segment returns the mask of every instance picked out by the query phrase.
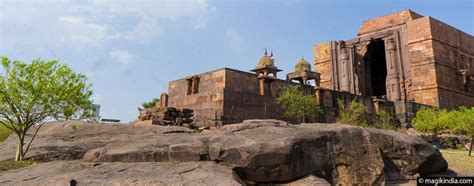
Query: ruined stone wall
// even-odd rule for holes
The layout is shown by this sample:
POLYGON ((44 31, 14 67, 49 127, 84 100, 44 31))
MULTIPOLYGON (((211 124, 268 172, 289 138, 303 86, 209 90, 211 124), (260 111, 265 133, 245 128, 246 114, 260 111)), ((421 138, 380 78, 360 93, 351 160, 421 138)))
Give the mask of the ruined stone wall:
POLYGON ((237 123, 247 119, 278 119, 292 122, 292 119, 283 117, 283 110, 276 104, 275 99, 281 92, 283 88, 296 84, 281 80, 276 80, 271 83, 271 86, 268 86, 269 89, 264 96, 259 94, 259 81, 256 74, 230 69, 226 69, 224 105, 224 114, 222 120, 225 123, 237 123))
POLYGON ((216 117, 218 120, 223 114, 224 97, 225 79, 225 69, 219 69, 217 70, 197 75, 199 78, 199 84, 197 93, 188 95, 187 94, 188 83, 186 78, 181 79, 170 82, 168 91, 169 99, 169 106, 181 108, 186 108, 194 110, 195 120, 199 125, 210 125, 212 126, 218 124, 218 121, 215 121, 216 117))

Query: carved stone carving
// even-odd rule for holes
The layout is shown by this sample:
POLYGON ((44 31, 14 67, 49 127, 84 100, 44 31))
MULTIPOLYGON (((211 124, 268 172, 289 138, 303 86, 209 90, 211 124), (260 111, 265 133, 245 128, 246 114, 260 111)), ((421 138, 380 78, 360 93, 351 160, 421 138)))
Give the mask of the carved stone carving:
POLYGON ((338 47, 339 45, 338 58, 341 65, 340 68, 342 77, 341 82, 341 90, 344 91, 350 91, 350 87, 349 83, 350 83, 349 79, 348 68, 349 57, 347 49, 344 41, 340 41, 338 47))
POLYGON ((387 71, 387 80, 386 84, 387 90, 387 95, 390 101, 391 100, 400 100, 401 98, 401 93, 400 84, 397 65, 398 64, 397 51, 397 46, 394 38, 389 38, 386 43, 387 47, 386 48, 386 54, 388 54, 387 63, 388 66, 387 71))

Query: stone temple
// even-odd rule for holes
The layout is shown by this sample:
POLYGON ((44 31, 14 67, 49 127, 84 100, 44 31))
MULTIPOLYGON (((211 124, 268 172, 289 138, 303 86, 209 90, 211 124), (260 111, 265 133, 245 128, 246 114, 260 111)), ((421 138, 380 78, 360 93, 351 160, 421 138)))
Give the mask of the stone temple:
POLYGON ((347 103, 353 99, 361 100, 373 114, 382 107, 395 113, 402 123, 409 123, 418 108, 423 105, 451 109, 461 106, 474 107, 474 37, 447 24, 428 16, 422 16, 410 10, 399 12, 371 19, 363 22, 355 38, 347 40, 325 42, 314 46, 314 70, 305 59, 296 60, 295 70, 287 74, 285 80, 279 79, 277 75, 282 70, 277 68, 273 55, 265 51, 255 68, 248 72, 225 68, 190 76, 170 82, 167 95, 163 96, 161 106, 169 106, 194 110, 194 120, 202 125, 217 125, 240 122, 245 119, 279 119, 291 121, 291 119, 283 117, 283 111, 274 101, 284 87, 294 85, 298 83, 302 85, 315 96, 315 101, 325 109, 325 117, 319 120, 333 122, 336 115, 337 100, 340 99, 347 103))

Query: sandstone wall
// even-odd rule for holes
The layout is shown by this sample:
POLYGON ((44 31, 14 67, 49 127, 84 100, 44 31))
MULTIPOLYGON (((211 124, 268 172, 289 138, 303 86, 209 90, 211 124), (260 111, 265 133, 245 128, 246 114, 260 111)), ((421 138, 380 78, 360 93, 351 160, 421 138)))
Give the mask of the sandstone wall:
POLYGON ((332 80, 333 71, 331 63, 332 63, 331 54, 331 44, 332 43, 328 42, 326 43, 322 43, 314 46, 314 69, 317 72, 322 74, 320 76, 321 80, 320 86, 323 88, 328 89, 333 89, 333 85, 332 80))
POLYGON ((215 121, 216 117, 218 120, 223 114, 225 79, 225 69, 219 69, 217 70, 201 74, 198 75, 200 79, 199 82, 198 93, 189 95, 187 95, 187 81, 185 78, 173 81, 169 83, 168 96, 169 94, 169 106, 174 107, 182 108, 186 108, 194 110, 195 118, 195 122, 205 122, 199 124, 211 125, 215 125, 217 121, 215 121))
POLYGON ((270 89, 265 96, 259 95, 259 81, 256 74, 236 70, 228 69, 227 68, 226 73, 224 105, 224 114, 222 120, 225 123, 237 123, 247 119, 279 119, 288 121, 292 121, 291 119, 283 117, 283 110, 276 104, 275 99, 281 92, 282 88, 296 84, 281 80, 276 80, 271 83, 270 89))
POLYGON ((470 73, 474 73, 474 64, 473 60, 474 48, 474 38, 471 36, 448 25, 430 17, 424 17, 407 23, 407 30, 409 57, 411 64, 411 75, 415 101, 419 103, 446 108, 453 108, 461 106, 474 106, 474 89, 471 82, 470 90, 465 90, 459 70, 465 65, 469 66, 470 73))
POLYGON ((394 27, 402 25, 409 21, 417 19, 422 17, 422 16, 408 9, 403 11, 386 15, 365 21, 362 24, 357 35, 359 36, 370 33, 378 31, 385 29, 394 27))

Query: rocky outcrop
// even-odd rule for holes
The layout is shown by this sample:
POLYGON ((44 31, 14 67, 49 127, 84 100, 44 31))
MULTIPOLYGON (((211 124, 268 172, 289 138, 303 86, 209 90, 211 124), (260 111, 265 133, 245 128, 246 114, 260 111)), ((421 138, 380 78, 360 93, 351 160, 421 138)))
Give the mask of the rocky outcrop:
POLYGON ((93 163, 78 161, 56 161, 52 162, 38 164, 25 169, 10 171, 0 175, 0 185, 74 185, 73 183, 80 185, 241 185, 245 183, 231 170, 224 166, 211 162, 189 162, 173 163, 169 162, 163 163, 152 162, 130 163, 93 163))
MULTIPOLYGON (((78 122, 54 123, 45 125, 39 133, 27 157, 43 161, 74 160, 75 164, 88 165, 96 163, 110 165, 104 162, 132 165, 142 162, 153 162, 172 163, 180 162, 207 163, 227 169, 248 183, 289 183, 309 177, 323 178, 330 183, 339 184, 357 183, 378 184, 391 179, 411 179, 418 175, 426 175, 446 170, 447 164, 441 155, 429 144, 415 136, 389 131, 374 129, 367 129, 337 124, 310 124, 292 125, 276 120, 249 120, 239 124, 223 126, 220 131, 212 131, 204 133, 198 133, 182 127, 150 126, 137 126, 110 124, 93 124, 78 122)), ((0 160, 13 158, 16 140, 12 137, 0 145, 0 160)), ((89 177, 80 177, 78 181, 89 177)))

